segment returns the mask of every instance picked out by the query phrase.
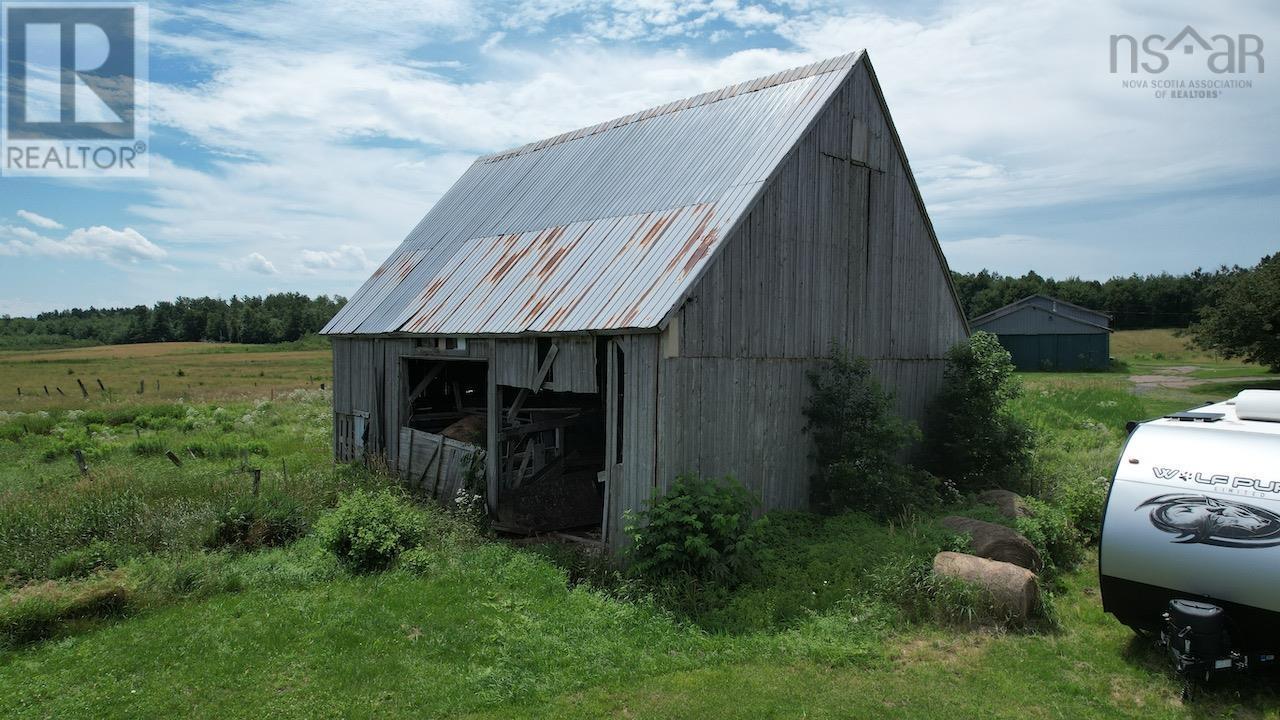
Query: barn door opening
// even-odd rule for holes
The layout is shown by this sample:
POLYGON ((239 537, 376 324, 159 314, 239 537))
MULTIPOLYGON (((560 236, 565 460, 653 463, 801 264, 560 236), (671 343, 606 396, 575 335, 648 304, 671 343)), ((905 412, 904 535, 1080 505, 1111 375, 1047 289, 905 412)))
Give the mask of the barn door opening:
POLYGON ((606 439, 603 421, 603 399, 600 393, 574 393, 499 386, 502 396, 501 429, 499 435, 499 482, 497 506, 498 530, 523 534, 579 529, 590 535, 598 534, 603 500, 598 483, 599 470, 604 465, 606 439))
POLYGON ((404 418, 399 431, 398 472, 403 482, 447 504, 454 504, 461 495, 478 495, 484 493, 487 444, 488 368, 484 361, 426 358, 405 358, 402 372, 404 392, 400 417, 404 418))

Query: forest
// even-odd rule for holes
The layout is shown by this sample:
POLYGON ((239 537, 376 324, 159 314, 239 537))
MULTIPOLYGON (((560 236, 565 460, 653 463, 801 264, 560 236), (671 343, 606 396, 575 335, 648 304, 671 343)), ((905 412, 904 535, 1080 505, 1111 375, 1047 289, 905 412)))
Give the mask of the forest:
POLYGON ((971 319, 1033 294, 1043 294, 1112 315, 1112 329, 1186 328, 1198 318, 1201 309, 1213 304, 1216 294, 1224 284, 1249 271, 1245 268, 1223 266, 1211 273, 1201 269, 1177 275, 1167 273, 1113 277, 1105 281, 1085 280, 1075 277, 1059 280, 1043 277, 1032 270, 1021 277, 1007 276, 985 270, 975 273, 953 273, 954 283, 967 316, 971 319))
POLYGON ((14 350, 155 342, 191 341, 230 342, 258 344, 296 341, 319 331, 346 302, 345 297, 321 295, 313 298, 297 293, 279 293, 263 297, 185 298, 126 308, 96 308, 63 310, 41 313, 33 318, 0 318, 0 348, 14 350))

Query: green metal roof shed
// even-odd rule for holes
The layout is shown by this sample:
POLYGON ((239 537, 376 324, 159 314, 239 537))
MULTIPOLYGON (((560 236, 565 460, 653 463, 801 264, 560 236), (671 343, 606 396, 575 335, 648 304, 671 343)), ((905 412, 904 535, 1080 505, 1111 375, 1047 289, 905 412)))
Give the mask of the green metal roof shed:
POLYGON ((1010 353, 1017 368, 1024 371, 1039 370, 1069 371, 1106 369, 1109 365, 1110 316, 1106 314, 1043 295, 1032 295, 973 319, 971 323, 972 330, 994 333, 1010 353))

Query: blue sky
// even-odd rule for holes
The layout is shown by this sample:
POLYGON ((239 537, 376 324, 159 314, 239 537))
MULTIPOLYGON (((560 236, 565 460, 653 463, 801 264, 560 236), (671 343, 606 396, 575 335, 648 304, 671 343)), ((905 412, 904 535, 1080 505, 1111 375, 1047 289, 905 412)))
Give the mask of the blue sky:
MULTIPOLYGON (((151 172, 148 178, 103 180, 0 179, 0 313, 23 315, 54 308, 149 303, 174 296, 252 294, 289 290, 350 295, 476 156, 796 65, 866 47, 871 56, 952 268, 1093 278, 1248 263, 1277 250, 1280 190, 1280 99, 1270 72, 1233 75, 1253 83, 1212 100, 1158 100, 1150 89, 1124 88, 1109 68, 1110 34, 1173 36, 1189 23, 1205 34, 1255 34, 1280 48, 1280 11, 1272 2, 970 2, 826 3, 819 0, 666 2, 662 0, 513 2, 363 0, 193 3, 151 2, 151 172)), ((1161 79, 1212 79, 1201 58, 1174 56, 1161 79)))

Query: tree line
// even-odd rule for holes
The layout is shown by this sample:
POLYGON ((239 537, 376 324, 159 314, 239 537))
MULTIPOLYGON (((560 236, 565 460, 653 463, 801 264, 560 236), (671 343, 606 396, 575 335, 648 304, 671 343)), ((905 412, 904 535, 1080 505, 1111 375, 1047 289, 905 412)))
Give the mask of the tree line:
POLYGON ((297 293, 279 293, 263 297, 201 298, 183 298, 127 308, 96 308, 63 310, 41 313, 33 318, 0 317, 0 346, 15 349, 85 345, 183 341, 235 342, 259 344, 296 341, 321 329, 346 302, 345 298, 321 295, 313 298, 297 293))
POLYGON ((1202 309, 1209 307, 1222 286, 1249 271, 1244 268, 1223 266, 1211 273, 1198 269, 1193 272, 1177 275, 1167 273, 1114 277, 1106 281, 1086 280, 1075 277, 1058 280, 1043 277, 1033 271, 1020 277, 1003 275, 985 270, 975 273, 953 273, 954 284, 966 314, 971 319, 1033 294, 1043 294, 1111 315, 1113 329, 1186 328, 1197 320, 1202 309))

